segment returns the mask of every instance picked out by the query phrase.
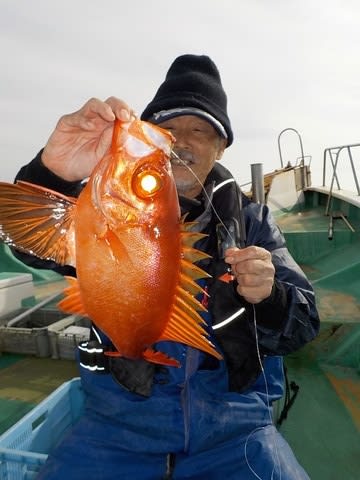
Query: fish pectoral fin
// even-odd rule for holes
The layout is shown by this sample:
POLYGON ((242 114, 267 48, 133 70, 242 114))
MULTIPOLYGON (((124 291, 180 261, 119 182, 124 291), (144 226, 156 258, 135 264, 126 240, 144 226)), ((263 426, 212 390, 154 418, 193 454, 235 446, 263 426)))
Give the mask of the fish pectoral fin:
POLYGON ((57 305, 59 309, 60 309, 66 313, 76 314, 84 316, 87 316, 87 313, 83 304, 79 287, 79 283, 77 279, 66 275, 66 279, 69 285, 69 286, 64 289, 65 298, 60 301, 57 305))
POLYGON ((57 192, 26 182, 19 182, 15 184, 0 182, 0 239, 19 250, 45 259, 52 260, 61 265, 70 265, 75 266, 74 227, 73 219, 76 206, 76 199, 72 197, 67 197, 57 192))
POLYGON ((143 358, 149 362, 157 364, 178 367, 180 367, 180 363, 175 359, 170 357, 164 353, 159 351, 156 351, 150 348, 147 348, 143 353, 143 358))

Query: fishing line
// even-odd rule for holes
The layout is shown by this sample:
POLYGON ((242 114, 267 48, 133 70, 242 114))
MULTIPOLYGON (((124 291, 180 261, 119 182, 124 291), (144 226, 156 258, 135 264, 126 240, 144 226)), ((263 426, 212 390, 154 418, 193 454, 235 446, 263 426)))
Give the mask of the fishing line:
POLYGON ((197 175, 189 165, 179 157, 173 149, 170 154, 177 159, 184 166, 190 171, 201 187, 205 196, 209 203, 215 215, 221 224, 224 228, 226 232, 233 241, 235 245, 235 238, 234 238, 229 230, 226 226, 217 212, 210 197, 207 192, 203 184, 197 175))
MULTIPOLYGON (((272 412, 270 404, 269 397, 268 385, 265 370, 261 358, 257 329, 257 325, 255 305, 252 305, 253 311, 253 316, 255 339, 257 355, 261 371, 263 376, 265 388, 266 398, 266 404, 270 422, 270 424, 274 425, 273 419, 272 412)), ((264 427, 258 427, 251 431, 248 435, 245 442, 244 451, 245 460, 249 469, 255 476, 259 480, 263 480, 255 471, 251 466, 247 454, 247 448, 250 437, 255 433, 260 430, 264 429, 264 427)), ((281 465, 279 456, 279 452, 277 439, 275 433, 274 437, 275 451, 275 456, 273 468, 271 474, 271 480, 272 480, 274 475, 276 466, 278 466, 279 474, 279 480, 281 480, 282 475, 281 472, 281 465)))
MULTIPOLYGON (((270 424, 274 425, 269 395, 267 378, 261 357, 257 329, 257 325, 255 305, 252 305, 253 311, 253 317, 255 340, 257 356, 264 381, 266 398, 266 406, 269 417, 270 424)), ((175 151, 171 150, 171 155, 176 158, 179 162, 189 170, 200 185, 215 215, 235 245, 236 240, 224 223, 216 210, 212 201, 203 184, 197 175, 190 166, 177 155, 175 151)), ((258 427, 249 433, 246 439, 244 447, 244 454, 246 463, 249 469, 258 480, 264 480, 255 471, 251 466, 247 454, 247 448, 250 437, 258 431, 265 427, 258 427)), ((281 466, 279 457, 278 442, 277 442, 276 434, 274 435, 275 453, 274 465, 271 474, 271 480, 274 478, 275 469, 278 465, 279 473, 279 480, 281 480, 281 466)))

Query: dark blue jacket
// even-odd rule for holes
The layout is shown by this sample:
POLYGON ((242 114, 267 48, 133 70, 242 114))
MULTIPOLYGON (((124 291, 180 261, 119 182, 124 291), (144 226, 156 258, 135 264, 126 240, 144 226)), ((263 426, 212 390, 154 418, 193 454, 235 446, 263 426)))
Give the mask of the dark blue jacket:
MULTIPOLYGON (((208 308, 211 316, 211 322, 214 327, 244 308, 244 312, 227 325, 213 331, 209 325, 209 331, 214 337, 215 342, 223 352, 228 369, 230 390, 240 392, 249 387, 257 378, 261 370, 261 358, 265 355, 283 355, 295 351, 314 338, 318 332, 319 322, 313 291, 309 282, 286 248, 284 237, 275 223, 267 206, 251 202, 241 191, 228 170, 217 162, 205 183, 205 192, 195 201, 180 199, 183 213, 188 213, 188 220, 197 220, 197 229, 209 235, 197 246, 211 255, 213 259, 200 265, 213 276, 206 286, 210 295, 208 308), (218 277, 227 270, 219 246, 218 225, 222 223, 228 224, 235 217, 240 229, 237 243, 242 246, 257 245, 270 251, 275 269, 275 282, 271 296, 255 306, 249 304, 236 292, 235 284, 222 282, 218 277)), ((19 171, 16 180, 23 180, 43 185, 67 195, 78 196, 83 186, 80 182, 67 182, 52 174, 41 162, 41 151, 35 159, 19 171)), ((71 267, 62 267, 51 262, 41 260, 21 254, 17 254, 23 261, 36 267, 53 269, 63 274, 76 274, 71 267)), ((201 367, 213 369, 216 367, 216 362, 212 357, 206 356, 201 367)))

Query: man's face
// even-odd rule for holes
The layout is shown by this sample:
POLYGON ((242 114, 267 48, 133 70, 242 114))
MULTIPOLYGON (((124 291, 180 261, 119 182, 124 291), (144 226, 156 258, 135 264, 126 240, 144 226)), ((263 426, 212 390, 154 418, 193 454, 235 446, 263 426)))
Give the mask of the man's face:
POLYGON ((200 193, 206 177, 213 167, 214 163, 222 157, 226 144, 226 140, 221 137, 210 123, 203 119, 193 115, 183 115, 175 118, 164 121, 159 126, 170 131, 176 139, 174 147, 174 152, 180 157, 181 161, 175 158, 171 159, 172 168, 178 192, 180 195, 190 198, 194 198, 200 193))

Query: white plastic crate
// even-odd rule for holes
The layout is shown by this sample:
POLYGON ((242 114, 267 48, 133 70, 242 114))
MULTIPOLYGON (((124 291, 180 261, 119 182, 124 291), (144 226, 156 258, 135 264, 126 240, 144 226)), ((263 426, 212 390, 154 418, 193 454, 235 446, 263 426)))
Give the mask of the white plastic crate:
POLYGON ((34 355, 40 357, 49 357, 51 352, 48 335, 48 327, 52 324, 64 318, 65 314, 61 312, 55 307, 51 308, 49 307, 33 311, 26 315, 26 312, 30 309, 22 308, 0 318, 0 352, 16 353, 34 355), (20 320, 10 326, 6 324, 18 315, 25 315, 20 320))
POLYGON ((76 315, 72 315, 52 324, 48 328, 48 333, 51 352, 51 357, 55 359, 62 359, 71 360, 75 359, 77 345, 81 342, 89 340, 91 323, 88 318, 76 315))
POLYGON ((28 273, 4 272, 0 272, 0 316, 5 315, 21 308, 23 301, 34 296, 34 287, 32 275, 28 273))

